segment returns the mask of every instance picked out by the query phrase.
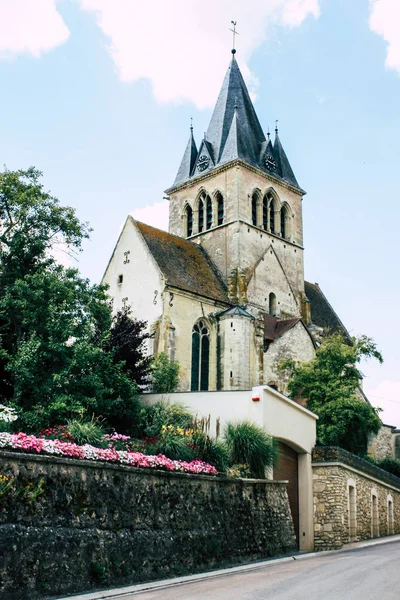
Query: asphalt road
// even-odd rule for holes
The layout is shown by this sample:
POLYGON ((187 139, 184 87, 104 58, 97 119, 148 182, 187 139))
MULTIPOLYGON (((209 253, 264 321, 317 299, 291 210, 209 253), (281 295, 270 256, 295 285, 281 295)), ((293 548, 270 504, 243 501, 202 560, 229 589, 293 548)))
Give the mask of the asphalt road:
POLYGON ((400 569, 400 541, 338 553, 329 553, 282 562, 274 562, 255 569, 172 586, 161 589, 113 596, 114 599, 137 600, 272 600, 400 600, 400 589, 398 577, 400 569))

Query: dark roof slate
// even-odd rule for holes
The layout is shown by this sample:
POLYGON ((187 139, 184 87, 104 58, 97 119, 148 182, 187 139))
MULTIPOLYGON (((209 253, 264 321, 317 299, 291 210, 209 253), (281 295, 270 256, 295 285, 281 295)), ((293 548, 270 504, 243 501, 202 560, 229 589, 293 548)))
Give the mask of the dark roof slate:
POLYGON ((226 288, 216 269, 200 245, 199 245, 132 219, 142 235, 145 242, 168 284, 179 289, 229 304, 226 288))
POLYGON ((245 83, 235 58, 233 56, 227 72, 204 139, 196 158, 191 164, 190 176, 186 175, 188 162, 187 158, 188 148, 187 148, 172 189, 190 179, 236 159, 240 159, 282 180, 303 192, 297 182, 278 136, 276 138, 274 147, 270 141, 268 144, 260 124, 245 83), (198 158, 204 149, 204 142, 212 160, 206 169, 198 170, 197 165, 198 158), (272 154, 275 159, 276 167, 272 169, 265 164, 265 158, 267 154, 272 154))
POLYGON ((305 293, 311 305, 311 323, 320 327, 330 333, 341 333, 345 335, 345 337, 350 338, 350 335, 347 330, 330 304, 317 283, 313 284, 305 281, 305 293))
POLYGON ((255 317, 248 312, 240 306, 238 304, 237 306, 233 306, 217 314, 216 313, 216 317, 229 316, 241 316, 255 320, 255 317))
POLYGON ((294 174, 282 145, 277 130, 273 148, 273 154, 275 158, 277 166, 277 169, 282 179, 283 179, 293 186, 299 188, 299 186, 294 174))
POLYGON ((295 326, 295 325, 302 320, 299 318, 295 318, 284 320, 278 319, 278 318, 268 314, 264 314, 264 339, 271 342, 280 337, 285 333, 295 326))
POLYGON ((189 140, 176 177, 175 179, 174 186, 179 184, 189 179, 196 161, 197 155, 198 154, 196 144, 193 135, 192 127, 189 140))

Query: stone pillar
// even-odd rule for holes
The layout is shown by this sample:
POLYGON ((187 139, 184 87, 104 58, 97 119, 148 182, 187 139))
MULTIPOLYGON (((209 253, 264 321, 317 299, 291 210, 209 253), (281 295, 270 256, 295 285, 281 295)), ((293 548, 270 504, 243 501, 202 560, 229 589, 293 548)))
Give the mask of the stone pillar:
POLYGON ((306 453, 298 455, 298 470, 299 492, 299 551, 312 551, 314 548, 314 535, 313 512, 313 476, 311 458, 311 454, 306 453))

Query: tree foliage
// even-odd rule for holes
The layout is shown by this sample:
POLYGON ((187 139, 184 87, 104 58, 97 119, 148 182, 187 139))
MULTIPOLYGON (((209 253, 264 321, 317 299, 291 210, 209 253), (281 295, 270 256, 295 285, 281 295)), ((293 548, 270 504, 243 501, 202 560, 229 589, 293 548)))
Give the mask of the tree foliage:
POLYGON ((123 369, 140 388, 145 386, 149 380, 149 375, 152 359, 147 353, 146 344, 147 340, 151 338, 151 334, 147 332, 147 322, 140 320, 131 318, 131 309, 127 307, 117 312, 113 319, 108 346, 114 352, 115 360, 123 362, 123 369))
POLYGON ((30 430, 62 422, 75 416, 92 415, 106 417, 110 425, 125 429, 133 423, 138 411, 136 387, 124 369, 124 364, 109 345, 111 314, 105 286, 91 285, 87 279, 81 278, 77 270, 60 266, 50 254, 55 240, 73 250, 79 250, 82 242, 88 235, 88 226, 80 223, 72 208, 61 207, 57 199, 43 191, 39 172, 33 169, 26 171, 0 173, 0 398, 8 404, 19 407, 21 425, 30 430))
POLYGON ((178 386, 179 368, 179 363, 175 360, 170 360, 165 353, 159 353, 155 358, 152 371, 152 377, 153 391, 156 393, 171 393, 175 392, 178 386))
POLYGON ((374 358, 383 363, 382 357, 376 346, 375 342, 366 336, 352 338, 348 344, 339 333, 326 338, 316 352, 315 359, 301 364, 286 360, 281 367, 291 373, 287 391, 294 397, 305 399, 308 408, 319 416, 317 424, 317 434, 319 443, 326 445, 337 445, 357 454, 366 453, 369 434, 378 432, 381 424, 376 412, 369 403, 361 399, 359 389, 363 375, 359 367, 361 359, 374 358))

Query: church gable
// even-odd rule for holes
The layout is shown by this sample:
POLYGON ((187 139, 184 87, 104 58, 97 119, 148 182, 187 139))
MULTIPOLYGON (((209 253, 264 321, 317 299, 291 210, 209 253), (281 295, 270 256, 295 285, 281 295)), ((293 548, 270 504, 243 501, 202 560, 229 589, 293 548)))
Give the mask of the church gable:
POLYGON ((247 289, 247 300, 250 304, 254 304, 259 307, 263 307, 265 311, 278 316, 300 316, 300 310, 297 304, 294 293, 287 278, 280 262, 271 244, 257 264, 251 274, 247 289))
POLYGON ((161 272, 144 242, 132 217, 128 217, 125 223, 103 277, 102 283, 109 286, 109 294, 113 300, 113 312, 120 310, 125 306, 130 306, 134 317, 145 320, 150 324, 159 316, 161 310, 156 298, 160 298, 164 288, 164 279, 161 272))
POLYGON ((266 350, 264 354, 264 383, 276 387, 281 393, 287 393, 287 381, 280 369, 280 365, 283 360, 306 361, 312 360, 315 355, 315 347, 311 336, 301 319, 297 319, 294 323, 278 321, 278 326, 275 339, 266 344, 266 350))

